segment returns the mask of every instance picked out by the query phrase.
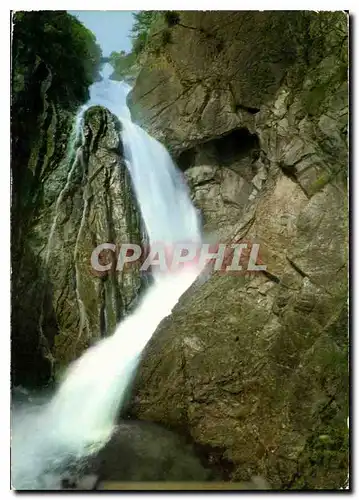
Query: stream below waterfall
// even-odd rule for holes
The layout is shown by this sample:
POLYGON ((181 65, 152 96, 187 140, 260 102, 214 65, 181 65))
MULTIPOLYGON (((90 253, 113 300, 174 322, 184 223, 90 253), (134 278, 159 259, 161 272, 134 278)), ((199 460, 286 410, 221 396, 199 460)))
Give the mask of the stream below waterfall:
MULTIPOLYGON (((36 405, 23 404, 12 409, 12 483, 15 489, 58 489, 58 475, 74 461, 80 460, 101 450, 113 434, 117 417, 127 389, 132 380, 142 352, 161 320, 169 314, 180 297, 199 275, 199 268, 192 266, 177 273, 154 273, 154 280, 135 311, 118 325, 113 335, 104 339, 86 351, 80 358, 70 365, 60 386, 51 398, 36 405)), ((168 246, 178 242, 193 242, 199 245, 201 237, 197 212, 191 203, 188 190, 165 147, 132 122, 126 99, 130 88, 126 83, 109 80, 112 67, 107 63, 102 70, 102 80, 94 83, 90 89, 90 100, 80 110, 75 121, 76 130, 72 140, 81 138, 84 112, 93 105, 100 105, 108 109, 121 120, 125 160, 150 243, 163 242, 168 246)), ((55 228, 57 221, 55 213, 52 232, 55 228)), ((47 259, 51 251, 49 246, 47 253, 47 259)))

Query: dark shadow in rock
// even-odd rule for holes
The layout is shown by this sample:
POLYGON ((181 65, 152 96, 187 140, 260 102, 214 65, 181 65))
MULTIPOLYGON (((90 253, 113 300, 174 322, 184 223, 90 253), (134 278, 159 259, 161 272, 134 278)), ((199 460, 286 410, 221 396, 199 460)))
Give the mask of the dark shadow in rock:
POLYGON ((259 149, 259 142, 256 134, 252 134, 245 128, 240 128, 232 131, 228 134, 212 141, 216 151, 216 154, 222 163, 227 164, 231 164, 236 159, 245 156, 249 156, 250 152, 255 149, 259 149))
POLYGON ((152 481, 187 481, 194 480, 198 481, 208 479, 210 473, 202 465, 196 455, 192 446, 186 443, 176 434, 155 424, 147 422, 130 422, 120 424, 117 431, 106 447, 95 457, 98 464, 98 473, 101 480, 152 481))
POLYGON ((16 260, 17 252, 12 252, 11 306, 11 376, 12 386, 21 385, 25 387, 40 387, 50 382, 53 374, 53 368, 51 358, 51 350, 55 337, 58 333, 58 327, 55 312, 53 308, 53 287, 47 276, 47 272, 39 258, 35 256, 27 244, 25 244, 21 261, 16 260))
POLYGON ((192 148, 187 149, 180 154, 176 160, 179 167, 182 171, 197 165, 217 165, 230 166, 234 163, 244 158, 252 158, 255 152, 259 150, 259 141, 256 134, 251 134, 247 128, 237 128, 224 135, 199 144, 192 148))
POLYGON ((192 445, 187 443, 182 437, 171 431, 153 423, 141 421, 121 422, 108 444, 94 457, 89 460, 84 473, 98 476, 100 481, 205 481, 211 479, 211 472, 203 466, 192 445))

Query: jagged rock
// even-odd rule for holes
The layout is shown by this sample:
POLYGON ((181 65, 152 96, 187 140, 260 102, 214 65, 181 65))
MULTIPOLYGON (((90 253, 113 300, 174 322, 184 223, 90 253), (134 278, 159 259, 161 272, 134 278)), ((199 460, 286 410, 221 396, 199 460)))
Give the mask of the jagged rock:
POLYGON ((220 230, 224 230, 239 219, 246 204, 251 190, 250 184, 236 172, 230 169, 203 165, 205 166, 196 166, 186 170, 185 175, 192 192, 192 199, 195 205, 201 209, 203 228, 204 232, 214 235, 218 235, 220 230))
POLYGON ((268 177, 267 173, 267 169, 263 166, 261 166, 258 170, 258 172, 254 178, 252 179, 252 183, 258 191, 261 190, 262 186, 267 178, 268 177))
MULTIPOLYGON (((71 187, 65 195, 60 193, 61 201, 57 208, 60 214, 51 238, 47 243, 50 258, 61 264, 55 269, 50 269, 49 273, 54 289, 55 312, 60 333, 56 336, 52 351, 55 359, 59 364, 65 366, 73 359, 77 358, 84 349, 103 336, 112 334, 116 325, 125 314, 141 287, 141 280, 138 268, 134 266, 129 270, 118 272, 114 269, 103 275, 92 269, 90 260, 93 250, 102 243, 141 242, 140 218, 132 191, 131 181, 122 157, 122 147, 119 134, 121 125, 116 118, 103 108, 95 107, 89 109, 85 116, 84 134, 86 139, 81 151, 83 159, 69 165, 73 169, 70 180, 71 187), (65 247, 62 242, 66 239, 67 243, 65 247)), ((50 226, 51 216, 45 223, 45 229, 50 226)), ((56 213, 51 215, 57 217, 56 213)))
POLYGON ((306 16, 300 12, 200 12, 181 12, 181 23, 171 29, 171 43, 148 54, 147 61, 137 78, 131 97, 135 117, 173 149, 177 151, 199 142, 220 136, 235 128, 242 127, 250 128, 253 121, 253 114, 275 94, 289 66, 296 62, 301 48, 302 37, 306 36, 306 16), (183 37, 185 37, 187 50, 183 50, 183 37), (272 36, 280 31, 281 36, 272 36))
POLYGON ((199 444, 221 450, 215 463, 232 462, 231 481, 247 480, 254 475, 261 475, 276 489, 336 489, 346 484, 348 467, 348 342, 347 319, 347 248, 348 244, 346 179, 347 169, 347 105, 348 19, 346 13, 247 13, 181 13, 181 23, 197 29, 188 31, 188 44, 179 43, 186 29, 180 26, 173 28, 172 42, 158 55, 152 53, 138 78, 132 94, 135 111, 149 129, 170 146, 189 182, 194 202, 203 214, 205 229, 209 228, 224 242, 244 240, 259 243, 261 260, 267 265, 266 272, 232 275, 215 273, 199 279, 183 296, 170 317, 164 320, 147 346, 133 389, 131 412, 136 417, 183 429, 199 444), (233 98, 231 112, 228 106, 228 81, 233 81, 233 98), (224 188, 229 205, 219 203, 224 188), (221 50, 216 54, 215 45, 220 37, 221 50), (197 90, 198 106, 194 106, 193 95, 197 90), (243 180, 252 188, 241 189, 243 180), (240 210, 233 201, 240 200, 240 210))
POLYGON ((214 236, 219 237, 228 232, 238 220, 242 218, 252 190, 251 183, 256 182, 256 177, 264 180, 267 176, 267 169, 257 150, 257 136, 243 129, 236 129, 229 134, 222 136, 217 139, 196 145, 193 149, 186 150, 179 157, 179 165, 185 172, 185 176, 191 189, 193 202, 201 212, 204 232, 214 236))

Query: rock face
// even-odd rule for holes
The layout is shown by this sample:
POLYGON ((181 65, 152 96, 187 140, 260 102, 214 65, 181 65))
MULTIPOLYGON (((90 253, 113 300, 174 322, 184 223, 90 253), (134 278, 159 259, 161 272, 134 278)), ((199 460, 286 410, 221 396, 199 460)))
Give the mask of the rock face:
POLYGON ((185 176, 190 187, 194 204, 201 210, 204 235, 208 237, 222 237, 231 232, 233 227, 244 214, 244 210, 248 201, 253 199, 261 188, 268 175, 268 161, 263 153, 260 154, 258 138, 256 134, 250 134, 247 129, 237 129, 224 136, 199 145, 184 152, 179 157, 179 166, 185 169, 185 176))
POLYGON ((171 148, 191 187, 194 202, 202 211, 205 231, 227 242, 243 239, 260 244, 262 261, 267 265, 266 271, 234 275, 213 273, 207 280, 198 280, 182 298, 171 316, 162 322, 147 348, 134 385, 131 412, 137 417, 181 429, 206 449, 217 451, 212 461, 232 463, 230 479, 237 482, 260 474, 276 489, 332 489, 344 486, 348 471, 348 340, 347 317, 347 134, 348 109, 347 56, 348 17, 343 13, 301 13, 247 12, 228 13, 182 12, 179 24, 171 29, 171 43, 149 56, 131 95, 135 115, 171 148), (186 44, 180 43, 186 34, 186 44))
MULTIPOLYGON (((134 267, 129 271, 119 274, 114 267, 108 273, 98 273, 92 269, 90 260, 93 250, 101 243, 141 242, 140 218, 132 192, 129 176, 123 161, 120 137, 120 123, 107 111, 100 108, 90 108, 84 117, 83 139, 77 142, 74 133, 70 134, 74 118, 72 113, 62 111, 43 92, 43 115, 38 116, 40 135, 31 143, 27 166, 19 177, 13 175, 15 198, 13 202, 12 281, 12 373, 14 384, 37 384, 46 382, 96 340, 113 332, 116 324, 126 313, 141 287, 140 272, 134 267)), ((14 162, 27 161, 18 144, 14 144, 14 162)))
MULTIPOLYGON (((46 257, 49 270, 49 278, 54 285, 54 299, 57 306, 55 312, 60 333, 54 340, 53 356, 65 364, 75 358, 94 341, 108 334, 112 334, 116 325, 125 314, 140 288, 141 284, 139 271, 134 267, 129 271, 116 272, 114 258, 112 271, 102 274, 92 270, 90 259, 93 250, 103 242, 141 242, 140 219, 133 196, 129 175, 123 162, 120 138, 120 125, 116 118, 107 111, 99 107, 90 109, 85 116, 84 143, 67 165, 67 174, 66 181, 55 202, 56 210, 48 213, 48 218, 44 220, 44 228, 52 227, 46 245, 46 257), (52 266, 50 262, 56 262, 58 266, 52 266)), ((35 228, 41 235, 43 227, 35 228)))
POLYGON ((134 115, 150 130, 163 138, 173 150, 182 150, 190 145, 223 135, 251 121, 255 112, 275 94, 284 78, 289 67, 301 57, 302 41, 307 35, 309 21, 305 14, 298 12, 189 12, 180 12, 180 23, 170 29, 169 43, 158 46, 155 38, 147 60, 138 77, 131 97, 134 115), (182 44, 186 38, 186 49, 182 44))

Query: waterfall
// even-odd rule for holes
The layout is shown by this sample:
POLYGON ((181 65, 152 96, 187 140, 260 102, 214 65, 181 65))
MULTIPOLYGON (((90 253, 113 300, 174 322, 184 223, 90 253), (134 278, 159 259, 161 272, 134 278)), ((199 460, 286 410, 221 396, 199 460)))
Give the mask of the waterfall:
MULTIPOLYGON (((112 336, 102 340, 88 350, 70 366, 60 387, 51 400, 39 407, 19 409, 13 412, 12 435, 12 481, 15 489, 54 488, 54 476, 57 470, 65 465, 69 459, 85 457, 102 447, 111 436, 119 410, 127 389, 133 377, 142 352, 161 320, 169 314, 180 297, 199 275, 199 269, 191 267, 174 274, 158 274, 134 313, 119 324, 112 336)), ((150 242, 160 242, 171 245, 177 242, 190 241, 199 243, 201 239, 197 214, 191 202, 186 185, 165 147, 132 122, 125 100, 130 88, 126 83, 108 80, 111 67, 104 65, 102 80, 93 84, 90 90, 90 101, 80 110, 76 120, 76 137, 80 133, 81 119, 85 110, 94 104, 106 107, 119 118, 122 124, 122 137, 126 162, 150 242)))
POLYGON ((190 240, 194 242, 200 242, 200 236, 197 213, 191 203, 187 187, 181 174, 174 165, 169 154, 163 145, 153 138, 137 125, 128 120, 121 120, 123 128, 122 136, 126 161, 131 177, 149 238, 151 243, 158 242, 172 243, 190 240))

